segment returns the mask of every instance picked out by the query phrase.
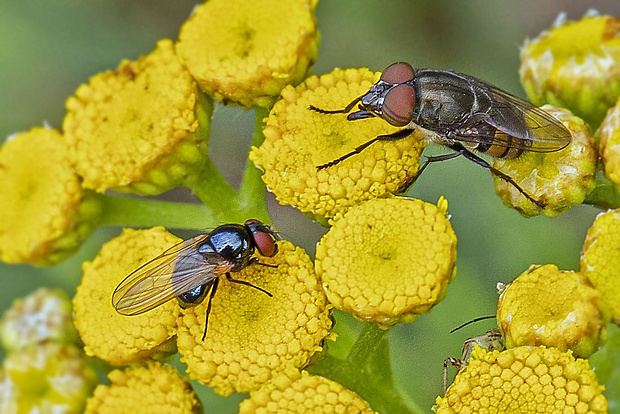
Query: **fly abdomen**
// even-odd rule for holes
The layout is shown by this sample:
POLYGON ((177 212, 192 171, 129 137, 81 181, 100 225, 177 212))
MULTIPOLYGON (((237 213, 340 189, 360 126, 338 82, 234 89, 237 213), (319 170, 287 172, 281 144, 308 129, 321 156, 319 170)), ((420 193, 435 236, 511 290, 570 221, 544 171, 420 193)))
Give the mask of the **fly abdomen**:
POLYGON ((512 136, 498 130, 497 129, 491 142, 482 143, 478 146, 477 150, 485 154, 495 158, 512 159, 519 157, 521 154, 531 146, 532 141, 512 136))

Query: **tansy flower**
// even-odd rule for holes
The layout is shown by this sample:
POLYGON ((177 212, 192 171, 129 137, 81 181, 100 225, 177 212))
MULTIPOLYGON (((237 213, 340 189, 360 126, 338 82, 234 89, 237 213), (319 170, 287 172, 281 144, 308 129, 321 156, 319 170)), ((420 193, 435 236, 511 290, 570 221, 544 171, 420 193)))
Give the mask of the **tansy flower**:
POLYGON ((85 414, 148 413, 190 414, 202 412, 202 407, 190 384, 181 378, 178 372, 170 366, 151 361, 145 366, 137 366, 121 370, 115 370, 109 373, 110 385, 100 385, 96 388, 93 396, 88 399, 85 414))
POLYGON ((255 389, 279 373, 290 368, 298 369, 306 365, 313 354, 322 349, 322 344, 332 325, 326 298, 314 272, 311 260, 303 250, 286 241, 278 242, 278 253, 273 257, 259 257, 260 262, 277 268, 254 264, 234 274, 234 278, 246 281, 271 293, 273 297, 250 287, 229 282, 221 277, 217 292, 213 299, 206 339, 202 340, 205 324, 206 300, 200 305, 184 310, 180 317, 177 343, 182 362, 186 363, 189 376, 212 387, 216 393, 226 396, 236 392, 247 392, 255 389))
POLYGON ((207 140, 212 104, 209 98, 198 93, 196 84, 177 58, 171 40, 161 40, 153 52, 135 61, 123 61, 115 71, 106 71, 91 78, 88 84, 81 85, 66 104, 68 112, 63 122, 63 126, 72 161, 78 174, 84 178, 83 187, 102 192, 108 189, 132 192, 148 195, 158 194, 181 184, 201 169, 207 157, 207 140))
POLYGON ((311 375, 304 371, 288 370, 287 372, 277 375, 268 383, 256 391, 250 393, 250 397, 241 403, 239 409, 239 414, 265 413, 291 414, 300 413, 314 413, 319 414, 326 413, 369 414, 373 413, 366 402, 357 394, 338 383, 320 376, 311 375))
POLYGON ((19 134, 11 138, 0 147, 0 260, 9 263, 27 263, 39 266, 52 265, 62 260, 75 251, 93 230, 100 215, 100 204, 93 194, 82 189, 79 178, 73 170, 60 133, 55 130, 47 128, 34 128, 28 132, 19 134))
POLYGON ((616 324, 620 324, 620 279, 617 274, 620 267, 620 257, 617 253, 620 249, 620 210, 612 210, 604 213, 599 214, 587 233, 582 249, 579 269, 580 273, 584 274, 597 289, 610 307, 613 319, 616 324))
POLYGON ((510 413, 534 414, 545 413, 607 413, 607 402, 602 392, 605 388, 598 384, 594 371, 590 368, 587 360, 573 357, 571 351, 563 352, 556 348, 534 347, 519 347, 500 352, 498 351, 488 352, 477 345, 466 368, 460 371, 444 397, 438 397, 434 409, 437 414, 510 413))
POLYGON ((0 413, 72 413, 79 414, 83 413, 86 400, 97 382, 97 375, 81 351, 76 347, 52 342, 30 346, 9 354, 4 362, 0 376, 0 413))
POLYGON ((521 51, 520 78, 528 96, 534 104, 540 106, 546 103, 567 108, 583 119, 595 129, 601 121, 608 108, 613 105, 620 94, 620 19, 609 16, 602 16, 590 13, 577 22, 565 22, 565 15, 561 14, 553 27, 532 41, 527 41, 521 51))
POLYGON ((604 166, 605 175, 616 184, 620 184, 620 107, 620 99, 614 107, 608 111, 597 133, 599 140, 599 150, 604 166))
POLYGON ((495 189, 506 205, 514 208, 527 217, 542 214, 553 217, 575 205, 583 202, 587 194, 595 188, 595 171, 597 156, 595 145, 588 126, 579 118, 565 110, 546 105, 542 108, 563 123, 572 134, 572 141, 569 146, 559 151, 546 153, 525 152, 516 159, 493 159, 493 166, 514 179, 521 188, 536 199, 547 204, 543 210, 525 197, 511 184, 495 176, 495 189))
POLYGON ((112 303, 112 296, 115 289, 125 277, 172 246, 181 241, 161 227, 145 230, 124 230, 122 234, 106 243, 92 262, 85 262, 83 266, 83 277, 74 299, 75 324, 84 344, 87 355, 93 355, 115 365, 127 364, 135 360, 174 352, 174 343, 173 338, 176 333, 176 320, 180 307, 176 300, 172 300, 140 315, 124 316, 118 313, 112 303))
POLYGON ((41 288, 22 299, 15 300, 12 305, 4 314, 0 323, 0 330, 2 338, 2 344, 7 352, 16 352, 29 346, 50 341, 61 343, 76 344, 80 342, 73 323, 71 302, 62 290, 41 288))
POLYGON ((330 229, 317 244, 315 265, 317 274, 321 279, 329 300, 338 309, 349 312, 361 319, 374 322, 381 326, 386 327, 402 322, 411 322, 421 314, 426 313, 445 296, 448 284, 455 275, 456 237, 446 214, 446 203, 440 200, 440 207, 417 200, 405 198, 371 200, 352 208, 340 219, 335 221, 330 229))
POLYGON ((571 271, 561 271, 554 265, 546 265, 531 267, 511 283, 502 289, 499 298, 497 315, 498 325, 504 334, 507 348, 525 345, 533 346, 542 345, 555 347, 563 351, 571 349, 576 357, 587 358, 606 342, 607 335, 606 326, 610 319, 610 313, 599 291, 592 286, 586 277, 579 273, 571 271))
POLYGON ((393 133, 399 130, 378 117, 357 121, 347 121, 346 114, 325 114, 310 110, 309 105, 325 109, 341 109, 356 98, 367 92, 371 86, 379 80, 380 74, 364 69, 337 70, 318 78, 311 77, 298 87, 288 87, 283 90, 281 100, 276 103, 270 113, 263 131, 265 140, 259 148, 253 148, 249 158, 264 171, 263 180, 281 204, 293 205, 302 211, 312 213, 318 216, 330 218, 365 200, 380 197, 387 197, 405 190, 418 169, 420 156, 426 144, 419 134, 415 133, 406 138, 389 142, 377 141, 361 152, 331 167, 317 170, 317 166, 326 164, 380 135, 393 133))
POLYGON ((315 2, 292 0, 263 0, 248 2, 241 0, 209 0, 195 9, 194 13, 181 29, 177 46, 178 53, 202 89, 224 103, 232 102, 247 107, 258 106, 268 108, 272 106, 284 86, 301 82, 307 75, 317 56, 319 35, 313 11, 315 2))

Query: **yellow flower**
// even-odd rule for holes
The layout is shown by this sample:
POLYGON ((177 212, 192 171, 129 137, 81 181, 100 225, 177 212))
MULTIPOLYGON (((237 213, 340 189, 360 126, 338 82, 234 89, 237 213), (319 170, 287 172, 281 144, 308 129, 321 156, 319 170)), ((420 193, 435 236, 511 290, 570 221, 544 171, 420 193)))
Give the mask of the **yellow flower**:
POLYGON ((144 367, 140 366, 132 367, 125 370, 115 370, 109 373, 110 385, 99 385, 95 390, 94 394, 88 401, 85 412, 89 414, 144 413, 158 413, 181 414, 202 413, 202 407, 190 384, 181 378, 178 372, 170 366, 151 361, 144 367))
POLYGON ((301 82, 307 75, 317 56, 319 36, 313 11, 314 7, 307 2, 296 0, 263 0, 248 2, 241 0, 209 0, 195 9, 192 16, 181 29, 177 46, 178 53, 202 89, 224 103, 234 103, 247 107, 258 106, 268 108, 272 106, 284 86, 301 82))
POLYGON ((61 135, 58 131, 46 128, 34 128, 28 132, 19 134, 8 140, 0 149, 0 259, 7 263, 27 263, 39 266, 52 265, 62 260, 74 252, 93 230, 100 215, 100 204, 93 194, 82 190, 79 178, 72 169, 61 135))
POLYGON ((250 397, 240 403, 239 414, 264 413, 292 414, 297 413, 345 413, 349 414, 362 413, 370 414, 374 412, 369 408, 367 403, 357 394, 338 383, 320 376, 311 375, 304 371, 289 370, 286 372, 278 375, 258 390, 250 393, 250 397))
POLYGON ((547 413, 607 413, 607 402, 602 392, 605 388, 598 384, 594 371, 590 368, 587 360, 573 357, 571 351, 563 352, 555 348, 535 347, 519 347, 500 352, 498 351, 488 352, 477 345, 467 367, 458 373, 453 384, 449 387, 445 397, 438 397, 434 408, 437 414, 510 413, 532 414, 547 413))
POLYGON ((265 140, 259 148, 253 147, 249 158, 264 171, 263 180, 281 204, 293 205, 303 212, 308 212, 318 216, 330 218, 365 200, 380 197, 387 197, 406 189, 418 169, 420 156, 426 144, 419 134, 415 133, 408 137, 390 142, 375 142, 359 154, 353 156, 336 165, 317 171, 317 167, 338 158, 379 135, 392 133, 399 130, 379 118, 348 122, 345 114, 323 114, 308 109, 311 105, 325 109, 339 109, 366 92, 380 78, 380 73, 374 73, 366 69, 334 70, 319 78, 312 76, 296 88, 288 87, 283 90, 282 99, 275 104, 267 119, 264 131, 265 140))
POLYGON ((73 346, 50 342, 32 346, 10 353, 4 362, 0 376, 0 413, 72 413, 79 414, 83 413, 86 400, 97 383, 97 375, 81 351, 73 346))
POLYGON ((16 352, 29 346, 49 341, 72 344, 79 344, 79 339, 73 323, 71 302, 62 290, 42 288, 22 299, 15 300, 12 305, 4 314, 0 323, 0 328, 2 339, 2 344, 7 352, 16 352))
POLYGON ((588 126, 580 118, 573 116, 570 112, 548 105, 541 107, 562 122, 572 132, 572 143, 566 148, 557 152, 545 153, 525 152, 516 159, 494 159, 493 166, 514 179, 525 191, 536 199, 546 203, 546 207, 542 209, 523 196, 514 186, 499 178, 494 176, 496 191, 506 205, 514 208, 527 217, 543 214, 549 217, 554 217, 567 210, 572 206, 583 202, 587 194, 595 188, 595 171, 597 156, 595 145, 588 126))
POLYGON ((235 274, 233 278, 247 281, 271 293, 273 298, 253 288, 229 282, 223 277, 213 299, 206 339, 202 341, 205 324, 206 300, 200 305, 186 309, 180 317, 177 343, 182 362, 186 363, 189 376, 212 387, 216 393, 226 396, 236 392, 246 392, 256 389, 275 375, 291 367, 298 369, 306 365, 313 354, 322 349, 322 343, 331 328, 328 303, 314 272, 311 260, 303 250, 286 241, 278 242, 278 253, 273 257, 259 257, 261 264, 278 265, 277 269, 254 264, 235 274))
POLYGON ((563 351, 570 349, 578 357, 587 358, 604 344, 607 337, 606 325, 610 320, 610 313, 599 291, 592 286, 586 277, 579 273, 570 271, 561 271, 554 265, 546 265, 531 267, 511 283, 502 289, 498 303, 497 321, 500 328, 504 334, 507 348, 525 345, 533 346, 542 345, 555 347, 563 351))
POLYGON ((616 324, 620 324, 620 279, 617 272, 620 267, 620 257, 617 253, 620 249, 620 210, 612 210, 599 215, 589 229, 582 248, 579 271, 586 276, 597 289, 610 307, 613 319, 616 324))
POLYGON ((122 234, 106 243, 92 262, 85 262, 83 266, 83 277, 74 299, 75 324, 84 343, 87 355, 94 356, 116 365, 127 364, 135 360, 167 354, 175 351, 174 338, 176 331, 176 321, 180 307, 176 301, 170 301, 142 314, 133 316, 123 316, 116 311, 112 303, 112 295, 116 287, 126 276, 170 247, 181 241, 161 227, 156 227, 148 230, 124 230, 122 234))
POLYGON ((363 320, 372 321, 383 327, 415 320, 419 315, 427 312, 445 296, 448 284, 455 275, 456 237, 444 210, 440 210, 437 206, 417 200, 401 198, 371 200, 351 209, 340 219, 335 221, 332 227, 317 244, 315 268, 323 283, 328 299, 338 309, 349 312, 363 320))
POLYGON ((620 100, 609 110, 600 127, 597 133, 599 140, 599 150, 604 166, 605 175, 616 184, 620 184, 620 144, 620 111, 620 100))
POLYGON ((589 14, 577 22, 566 22, 562 14, 554 26, 534 40, 526 42, 521 51, 520 79, 528 95, 534 104, 540 106, 546 103, 567 108, 583 119, 594 128, 601 122, 608 108, 615 103, 620 93, 620 20, 614 17, 589 14))
POLYGON ((63 122, 63 127, 73 163, 78 174, 84 178, 83 187, 101 192, 111 189, 149 195, 158 194, 181 184, 201 169, 207 157, 207 139, 212 103, 209 98, 198 93, 196 84, 175 55, 173 43, 169 40, 161 40, 153 52, 133 62, 123 61, 115 71, 109 71, 93 76, 87 84, 81 85, 66 104, 68 112, 63 122))

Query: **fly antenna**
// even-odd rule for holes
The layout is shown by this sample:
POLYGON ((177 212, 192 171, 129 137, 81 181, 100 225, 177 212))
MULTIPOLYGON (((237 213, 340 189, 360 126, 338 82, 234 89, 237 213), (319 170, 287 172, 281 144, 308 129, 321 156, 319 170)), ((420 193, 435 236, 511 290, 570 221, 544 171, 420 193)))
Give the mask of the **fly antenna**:
POLYGON ((489 319, 496 318, 496 315, 487 315, 489 316, 484 316, 475 318, 469 321, 464 323, 457 327, 451 330, 450 333, 453 333, 462 328, 476 322, 489 319))

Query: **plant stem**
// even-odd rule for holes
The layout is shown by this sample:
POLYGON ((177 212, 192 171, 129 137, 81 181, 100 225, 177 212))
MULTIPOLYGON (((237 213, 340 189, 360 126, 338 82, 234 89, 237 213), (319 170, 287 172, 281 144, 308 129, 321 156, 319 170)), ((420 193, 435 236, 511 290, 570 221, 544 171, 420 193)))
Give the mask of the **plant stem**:
POLYGON ((612 209, 620 207, 620 193, 617 185, 611 181, 599 170, 596 177, 596 187, 586 198, 583 204, 590 204, 605 209, 612 209))

